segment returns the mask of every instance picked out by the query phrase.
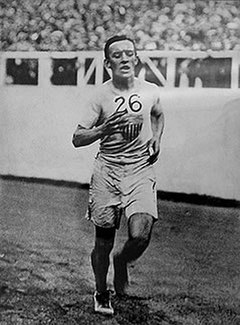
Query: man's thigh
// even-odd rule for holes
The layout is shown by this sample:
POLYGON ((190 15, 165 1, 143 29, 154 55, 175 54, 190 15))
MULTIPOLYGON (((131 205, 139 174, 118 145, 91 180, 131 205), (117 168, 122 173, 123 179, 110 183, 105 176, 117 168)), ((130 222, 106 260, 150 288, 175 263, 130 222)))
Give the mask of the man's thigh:
POLYGON ((125 189, 126 187, 125 200, 125 209, 126 217, 128 218, 134 214, 137 213, 147 214, 150 215, 156 220, 158 219, 157 204, 157 196, 156 181, 155 174, 153 168, 150 167, 140 173, 135 174, 137 175, 132 175, 126 182, 125 189))
POLYGON ((110 174, 111 170, 107 168, 100 162, 96 161, 90 185, 89 198, 89 204, 88 209, 89 213, 88 217, 95 225, 99 227, 108 228, 117 227, 118 221, 119 216, 120 218, 120 207, 121 203, 120 196, 120 192, 114 183, 112 178, 110 174))

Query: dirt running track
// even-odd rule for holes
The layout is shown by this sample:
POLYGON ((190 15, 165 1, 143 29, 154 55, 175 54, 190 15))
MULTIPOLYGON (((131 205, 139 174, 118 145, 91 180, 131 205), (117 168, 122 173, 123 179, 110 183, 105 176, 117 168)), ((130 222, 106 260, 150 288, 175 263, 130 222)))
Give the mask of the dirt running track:
MULTIPOLYGON (((88 197, 88 190, 75 187, 67 187, 5 179, 0 181, 0 325, 17 324, 65 324, 128 325, 132 324, 153 325, 240 325, 240 214, 238 208, 212 207, 165 201, 158 201, 160 220, 155 226, 150 246, 139 262, 130 268, 131 285, 128 298, 120 300, 113 298, 115 313, 114 317, 105 317, 93 313, 92 296, 94 285, 89 256, 93 243, 93 226, 83 219, 88 197)), ((120 246, 126 237, 126 223, 124 219, 116 240, 116 247, 120 246)), ((111 287, 113 273, 111 268, 109 283, 111 287)))

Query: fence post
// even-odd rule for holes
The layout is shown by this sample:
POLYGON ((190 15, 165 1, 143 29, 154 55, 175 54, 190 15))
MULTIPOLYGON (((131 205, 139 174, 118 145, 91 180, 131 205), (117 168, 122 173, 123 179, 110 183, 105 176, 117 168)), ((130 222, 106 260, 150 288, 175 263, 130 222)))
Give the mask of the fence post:
POLYGON ((174 87, 175 85, 176 67, 176 58, 174 56, 171 56, 167 57, 167 68, 166 79, 167 81, 166 86, 169 87, 174 87))
POLYGON ((77 78, 77 86, 85 86, 86 83, 84 79, 85 69, 85 59, 86 59, 83 55, 79 54, 78 55, 78 61, 77 78))
POLYGON ((50 79, 52 74, 51 63, 51 57, 48 55, 40 55, 39 58, 39 68, 38 85, 41 87, 47 87, 51 85, 51 83, 50 79))
POLYGON ((97 53, 96 58, 96 85, 98 85, 102 83, 103 81, 103 74, 104 70, 103 63, 103 57, 102 53, 98 52, 100 53, 97 53))
POLYGON ((3 86, 5 82, 6 72, 6 57, 0 54, 0 86, 3 86))
POLYGON ((231 88, 234 89, 238 89, 239 85, 239 70, 240 56, 240 52, 238 51, 239 52, 234 52, 232 56, 231 74, 231 88))

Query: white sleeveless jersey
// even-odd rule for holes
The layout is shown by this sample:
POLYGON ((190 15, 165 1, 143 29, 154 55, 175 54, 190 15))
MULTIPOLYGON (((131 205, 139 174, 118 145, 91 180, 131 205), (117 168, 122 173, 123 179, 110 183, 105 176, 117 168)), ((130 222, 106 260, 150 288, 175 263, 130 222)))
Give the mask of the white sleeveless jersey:
POLYGON ((151 110, 153 106, 159 102, 159 89, 156 85, 136 78, 134 88, 126 91, 122 91, 114 87, 111 79, 95 89, 90 98, 84 104, 79 125, 87 128, 91 128, 99 125, 103 123, 105 119, 117 111, 122 111, 126 110, 126 114, 122 118, 127 121, 127 125, 118 132, 101 138, 99 151, 102 158, 111 163, 134 163, 142 161, 147 161, 149 154, 147 145, 152 136, 151 123, 151 110))

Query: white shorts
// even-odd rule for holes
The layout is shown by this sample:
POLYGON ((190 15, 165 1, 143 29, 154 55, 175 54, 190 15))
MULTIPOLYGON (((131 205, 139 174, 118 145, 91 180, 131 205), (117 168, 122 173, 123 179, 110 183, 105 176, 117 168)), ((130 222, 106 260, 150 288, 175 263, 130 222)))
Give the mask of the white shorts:
POLYGON ((138 166, 135 164, 125 165, 108 164, 99 157, 97 157, 95 161, 93 174, 91 180, 89 194, 89 201, 87 219, 91 220, 96 226, 107 228, 115 227, 119 228, 120 218, 123 211, 128 219, 133 213, 147 213, 153 216, 155 220, 158 218, 157 209, 157 202, 156 179, 154 169, 152 165, 142 166, 138 166))

